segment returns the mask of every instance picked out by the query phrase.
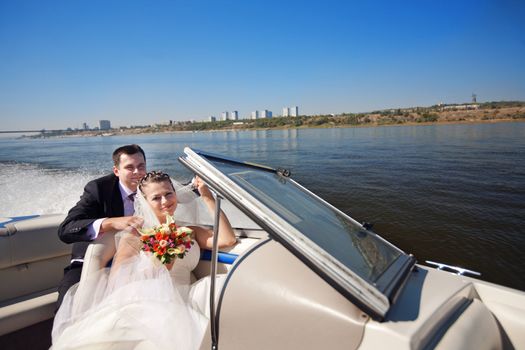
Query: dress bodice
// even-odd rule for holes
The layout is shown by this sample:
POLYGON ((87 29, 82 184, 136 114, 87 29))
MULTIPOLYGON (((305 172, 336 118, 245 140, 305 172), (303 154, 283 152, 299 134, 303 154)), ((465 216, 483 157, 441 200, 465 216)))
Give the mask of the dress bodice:
POLYGON ((184 258, 182 259, 177 258, 174 263, 170 271, 170 274, 174 285, 181 293, 184 298, 186 298, 191 284, 191 271, 196 267, 199 262, 200 258, 200 248, 197 242, 195 240, 194 243, 184 258))

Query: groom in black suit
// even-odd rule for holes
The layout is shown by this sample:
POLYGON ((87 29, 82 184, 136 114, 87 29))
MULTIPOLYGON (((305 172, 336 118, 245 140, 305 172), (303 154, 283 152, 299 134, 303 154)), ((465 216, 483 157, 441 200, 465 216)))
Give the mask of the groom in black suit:
POLYGON ((60 239, 66 243, 73 243, 71 264, 65 270, 64 276, 58 288, 59 296, 57 303, 59 307, 68 289, 74 284, 80 281, 84 255, 90 242, 105 233, 116 232, 126 229, 134 230, 142 225, 142 219, 133 215, 133 200, 139 181, 146 173, 146 155, 140 146, 133 144, 117 148, 113 153, 113 173, 89 182, 85 187, 79 202, 73 207, 59 227, 58 232, 60 239))

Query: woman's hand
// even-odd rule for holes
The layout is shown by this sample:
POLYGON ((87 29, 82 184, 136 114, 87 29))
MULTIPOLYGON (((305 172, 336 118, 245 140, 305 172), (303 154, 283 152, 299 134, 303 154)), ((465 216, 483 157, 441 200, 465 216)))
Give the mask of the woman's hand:
POLYGON ((200 177, 196 176, 193 182, 193 186, 198 189, 200 195, 204 198, 212 198, 213 200, 213 196, 209 188, 208 187, 200 177))
MULTIPOLYGON (((219 224, 218 247, 229 247, 235 245, 237 241, 232 227, 228 219, 221 209, 219 224)), ((215 198, 208 187, 200 177, 196 176, 193 182, 193 186, 197 188, 203 201, 207 207, 212 217, 215 215, 215 198)), ((213 244, 213 231, 208 229, 204 229, 200 227, 195 227, 194 230, 195 237, 199 245, 203 248, 211 249, 213 244)))

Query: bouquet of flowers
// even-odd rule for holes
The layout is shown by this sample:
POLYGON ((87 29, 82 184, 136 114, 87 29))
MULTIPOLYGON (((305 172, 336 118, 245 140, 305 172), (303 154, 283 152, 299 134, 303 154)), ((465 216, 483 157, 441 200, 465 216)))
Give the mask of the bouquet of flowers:
POLYGON ((161 224, 152 228, 146 229, 140 229, 142 246, 142 251, 150 252, 164 264, 169 264, 177 257, 182 259, 194 243, 191 236, 192 230, 187 227, 177 227, 172 216, 167 215, 167 219, 165 224, 161 224))

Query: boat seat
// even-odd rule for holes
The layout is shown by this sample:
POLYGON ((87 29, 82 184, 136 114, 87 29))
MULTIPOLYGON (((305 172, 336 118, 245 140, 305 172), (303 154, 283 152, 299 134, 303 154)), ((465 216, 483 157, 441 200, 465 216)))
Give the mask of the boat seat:
POLYGON ((54 291, 49 293, 30 299, 20 301, 0 308, 0 336, 13 332, 49 319, 53 315, 56 308, 56 303, 58 296, 58 292, 54 291))
MULTIPOLYGON (((82 289, 82 285, 89 277, 93 273, 107 266, 112 259, 116 251, 114 234, 105 234, 91 243, 88 247, 85 255, 79 288, 82 289)), ((208 305, 210 282, 210 265, 211 251, 204 249, 201 256, 199 263, 191 273, 191 281, 192 285, 190 299, 195 301, 191 305, 209 317, 209 309, 208 305), (205 295, 208 297, 202 298, 195 298, 191 296, 192 294, 199 295, 205 295)), ((234 247, 226 248, 218 254, 217 274, 216 285, 216 298, 220 295, 219 291, 222 289, 228 273, 240 255, 241 255, 260 240, 256 238, 245 238, 238 238, 238 242, 234 247)))
POLYGON ((0 336, 14 332, 52 318, 56 307, 57 296, 56 287, 62 279, 64 267, 69 264, 71 247, 59 240, 56 235, 57 226, 64 220, 65 215, 50 215, 34 216, 10 218, 0 224, 0 278, 2 285, 0 289, 0 336))
MULTIPOLYGON (((218 254, 217 274, 219 275, 228 273, 231 269, 233 265, 243 253, 249 249, 253 245, 260 241, 258 238, 250 238, 245 237, 237 239, 237 244, 232 247, 222 249, 218 254)), ((193 271, 196 278, 198 280, 207 276, 210 274, 210 269, 211 251, 203 248, 200 262, 193 271)))
MULTIPOLYGON (((110 265, 114 255, 116 253, 115 234, 111 233, 106 233, 96 239, 89 244, 85 254, 84 259, 79 287, 82 288, 82 286, 88 279, 90 275, 110 265)), ((192 283, 197 280, 196 276, 192 272, 191 279, 192 283)))
MULTIPOLYGON (((81 278, 81 283, 86 280, 88 275, 107 266, 111 261, 116 251, 114 234, 109 233, 103 235, 95 240, 88 246, 84 259, 81 278)), ((253 238, 240 238, 235 246, 224 249, 218 255, 218 263, 217 270, 218 274, 227 274, 238 257, 251 246, 259 241, 259 239, 253 238)), ((193 282, 210 274, 210 267, 209 262, 211 258, 211 251, 203 249, 199 264, 192 273, 192 282, 193 282)))
POLYGON ((112 259, 116 251, 115 240, 115 233, 105 233, 93 241, 88 246, 84 258, 79 288, 82 286, 91 274, 107 266, 112 259))

